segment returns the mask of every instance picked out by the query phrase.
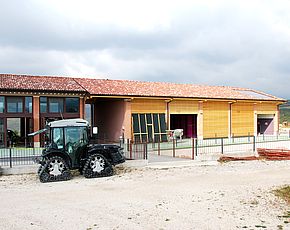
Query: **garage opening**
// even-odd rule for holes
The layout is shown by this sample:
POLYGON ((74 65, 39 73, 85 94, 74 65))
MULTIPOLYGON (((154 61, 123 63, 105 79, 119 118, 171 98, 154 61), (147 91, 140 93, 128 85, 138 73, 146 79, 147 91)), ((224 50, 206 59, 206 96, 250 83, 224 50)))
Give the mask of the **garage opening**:
POLYGON ((266 135, 274 135, 274 115, 260 115, 259 113, 257 120, 257 133, 261 135, 265 134, 266 135))
POLYGON ((178 129, 183 129, 183 137, 188 138, 196 138, 197 136, 197 114, 171 114, 170 117, 170 128, 171 130, 178 129))

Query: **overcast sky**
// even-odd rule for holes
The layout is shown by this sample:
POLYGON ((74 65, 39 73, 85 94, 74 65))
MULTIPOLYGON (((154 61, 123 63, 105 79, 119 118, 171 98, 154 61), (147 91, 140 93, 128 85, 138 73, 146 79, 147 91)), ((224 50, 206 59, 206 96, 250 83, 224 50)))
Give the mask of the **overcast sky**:
POLYGON ((76 76, 96 77, 114 79, 127 79, 151 81, 159 81, 213 85, 221 85, 245 87, 261 90, 279 97, 290 98, 290 0, 251 0, 247 1, 229 0, 196 1, 174 0, 170 1, 106 0, 83 0, 79 1, 67 0, 0 0, 0 73, 43 75, 76 76))

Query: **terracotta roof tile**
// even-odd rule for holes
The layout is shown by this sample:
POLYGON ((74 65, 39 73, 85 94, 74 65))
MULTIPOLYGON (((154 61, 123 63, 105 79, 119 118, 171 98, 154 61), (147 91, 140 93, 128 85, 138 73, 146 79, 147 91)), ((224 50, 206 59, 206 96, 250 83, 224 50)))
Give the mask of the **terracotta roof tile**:
POLYGON ((268 94, 250 89, 240 88, 221 86, 211 86, 188 84, 182 84, 159 82, 147 82, 124 80, 114 80, 98 79, 78 78, 74 78, 92 95, 109 95, 132 96, 142 96, 169 97, 178 97, 201 98, 229 99, 267 100, 285 100, 268 94))
POLYGON ((6 74, 0 74, 0 88, 3 90, 22 90, 45 91, 68 91, 81 92, 85 92, 85 88, 84 90, 73 78, 65 77, 61 77, 39 76, 20 75, 6 74))
POLYGON ((265 93, 250 89, 224 86, 211 86, 188 84, 182 84, 159 82, 147 82, 127 80, 111 80, 107 79, 85 78, 58 77, 46 76, 34 76, 24 75, 4 74, 0 74, 0 89, 5 90, 23 90, 46 91, 78 92, 87 92, 92 95, 125 96, 158 97, 177 97, 181 98, 228 99, 255 100, 285 101, 285 100, 265 93))

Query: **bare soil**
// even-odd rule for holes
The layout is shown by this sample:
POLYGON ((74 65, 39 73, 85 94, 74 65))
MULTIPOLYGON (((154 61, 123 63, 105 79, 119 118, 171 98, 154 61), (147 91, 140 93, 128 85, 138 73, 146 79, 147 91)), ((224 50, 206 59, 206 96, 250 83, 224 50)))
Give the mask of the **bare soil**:
POLYGON ((41 184, 35 174, 0 177, 0 229, 84 229, 222 229, 290 229, 289 218, 289 212, 290 208, 285 201, 275 196, 273 190, 290 184, 290 161, 269 162, 261 161, 253 161, 249 162, 234 162, 224 163, 214 166, 198 166, 182 168, 155 169, 145 168, 140 169, 118 168, 115 176, 106 178, 86 179, 78 174, 70 181, 41 184))

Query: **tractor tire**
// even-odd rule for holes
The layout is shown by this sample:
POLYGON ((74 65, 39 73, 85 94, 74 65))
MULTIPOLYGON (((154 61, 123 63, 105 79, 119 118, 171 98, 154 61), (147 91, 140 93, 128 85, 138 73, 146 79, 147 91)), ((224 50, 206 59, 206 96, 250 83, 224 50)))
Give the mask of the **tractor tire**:
POLYGON ((92 154, 87 160, 85 164, 83 169, 83 173, 84 177, 88 178, 105 177, 112 176, 113 174, 113 168, 112 166, 104 156, 100 154, 92 154))
POLYGON ((58 156, 54 156, 46 160, 46 162, 44 166, 40 166, 38 175, 39 175, 40 182, 44 183, 48 182, 63 181, 70 180, 72 177, 71 173, 67 164, 65 160, 62 158, 58 156))
POLYGON ((44 167, 43 165, 40 165, 38 170, 37 173, 39 176, 42 171, 44 167))

